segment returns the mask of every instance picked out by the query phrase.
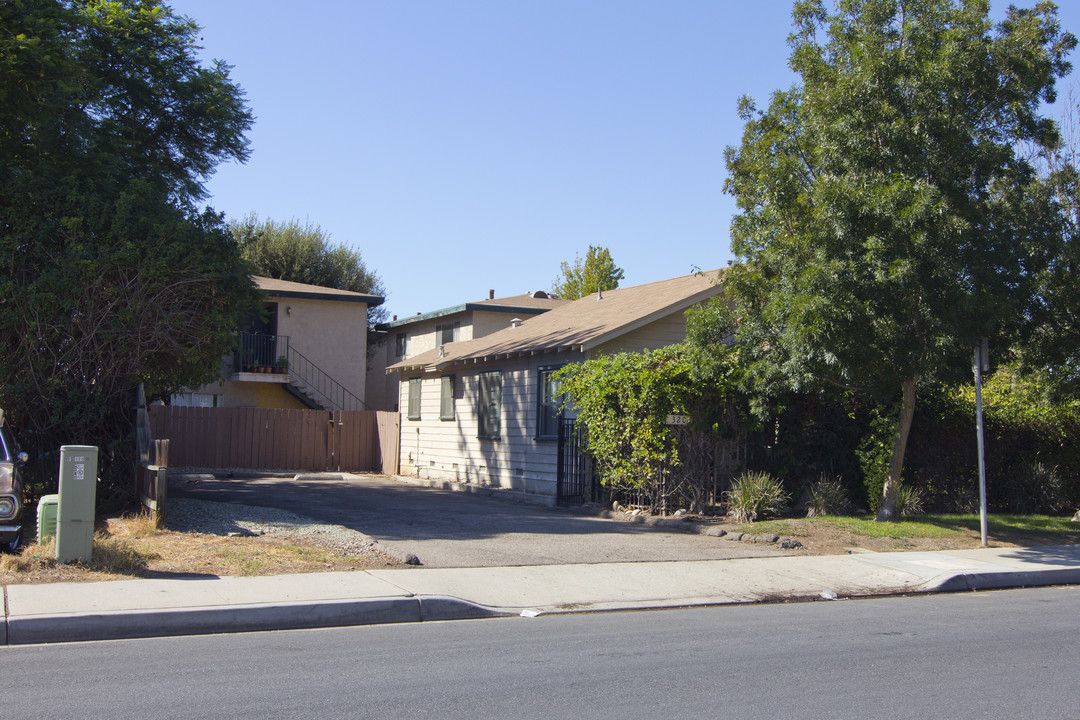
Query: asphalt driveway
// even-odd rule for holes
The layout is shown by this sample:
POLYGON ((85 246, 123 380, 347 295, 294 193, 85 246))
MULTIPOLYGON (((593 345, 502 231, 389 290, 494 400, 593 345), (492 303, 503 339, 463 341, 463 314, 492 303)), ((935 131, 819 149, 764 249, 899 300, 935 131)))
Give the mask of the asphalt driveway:
POLYGON ((609 562, 708 560, 785 554, 769 546, 744 544, 705 536, 649 528, 635 524, 587 516, 567 510, 542 507, 500 498, 432 489, 402 482, 385 476, 345 474, 342 479, 253 477, 209 479, 208 475, 171 477, 169 495, 283 509, 324 522, 341 525, 369 535, 399 555, 414 554, 426 567, 483 567, 609 562))

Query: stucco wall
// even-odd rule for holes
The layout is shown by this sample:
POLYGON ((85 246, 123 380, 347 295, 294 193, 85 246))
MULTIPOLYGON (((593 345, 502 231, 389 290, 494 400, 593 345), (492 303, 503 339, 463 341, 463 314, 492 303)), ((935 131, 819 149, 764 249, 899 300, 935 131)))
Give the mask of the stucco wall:
POLYGON ((436 348, 436 328, 441 325, 445 325, 460 322, 459 341, 474 339, 471 323, 471 313, 462 312, 434 319, 414 323, 392 330, 390 334, 395 336, 400 332, 405 332, 409 338, 408 347, 410 356, 414 356, 436 348))
POLYGON ((513 319, 517 318, 523 321, 536 315, 519 313, 480 311, 473 311, 472 324, 472 336, 476 338, 483 337, 510 326, 513 319))
POLYGON ((289 336, 291 347, 302 354, 361 400, 365 397, 367 333, 367 307, 365 303, 289 298, 270 298, 278 304, 277 321, 277 334, 289 336))
POLYGON ((394 333, 389 333, 375 344, 368 347, 369 355, 365 384, 365 402, 372 410, 397 411, 397 388, 398 380, 396 374, 386 374, 386 368, 400 359, 396 357, 394 333))

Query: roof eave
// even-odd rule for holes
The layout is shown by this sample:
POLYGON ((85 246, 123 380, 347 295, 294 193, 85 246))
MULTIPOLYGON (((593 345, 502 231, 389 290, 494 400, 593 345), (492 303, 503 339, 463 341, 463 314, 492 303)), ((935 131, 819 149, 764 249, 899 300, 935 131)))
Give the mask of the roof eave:
POLYGON ((371 307, 378 306, 384 302, 384 298, 380 296, 363 294, 347 294, 306 292, 289 290, 274 290, 261 288, 269 298, 286 298, 359 303, 364 303, 371 307))
POLYGON ((580 347, 582 352, 588 352, 612 340, 641 328, 659 319, 676 312, 687 309, 701 302, 722 292, 722 287, 717 285, 698 292, 691 296, 678 301, 634 321, 621 326, 582 343, 580 347))

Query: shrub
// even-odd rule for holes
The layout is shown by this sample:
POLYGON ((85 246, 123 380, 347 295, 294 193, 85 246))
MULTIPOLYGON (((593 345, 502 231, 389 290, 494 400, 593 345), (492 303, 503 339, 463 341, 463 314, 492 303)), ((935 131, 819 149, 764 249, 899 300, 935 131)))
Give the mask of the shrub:
POLYGON ((823 475, 809 487, 806 503, 807 517, 834 516, 851 514, 852 506, 843 482, 841 478, 833 478, 823 475))
POLYGON ((889 468, 896 431, 896 419, 875 410, 872 414, 869 430, 864 437, 856 453, 864 478, 864 484, 871 513, 876 514, 882 505, 884 486, 889 474, 889 468))
POLYGON ((1065 484, 1057 467, 1035 462, 1021 464, 1010 469, 1005 480, 1005 501, 1010 509, 1021 514, 1044 514, 1055 515, 1064 513, 1069 506, 1065 494, 1065 484))
POLYGON ((759 518, 779 514, 785 507, 789 498, 778 479, 765 472, 745 472, 732 483, 732 489, 724 494, 729 506, 729 515, 738 522, 753 522, 759 518))
POLYGON ((898 484, 895 499, 895 508, 898 515, 903 516, 923 514, 924 510, 924 494, 921 489, 913 485, 909 485, 905 483, 898 484))

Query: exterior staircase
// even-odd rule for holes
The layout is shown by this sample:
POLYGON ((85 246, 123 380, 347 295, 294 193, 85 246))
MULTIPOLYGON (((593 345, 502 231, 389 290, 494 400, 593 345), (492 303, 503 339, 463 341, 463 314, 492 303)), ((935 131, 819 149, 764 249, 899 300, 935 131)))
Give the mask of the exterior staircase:
POLYGON ((275 369, 288 376, 287 382, 283 384, 285 389, 310 408, 337 411, 368 410, 372 409, 358 397, 291 345, 288 336, 246 332, 239 335, 239 349, 234 355, 234 371, 239 372, 250 372, 262 368, 275 369))

